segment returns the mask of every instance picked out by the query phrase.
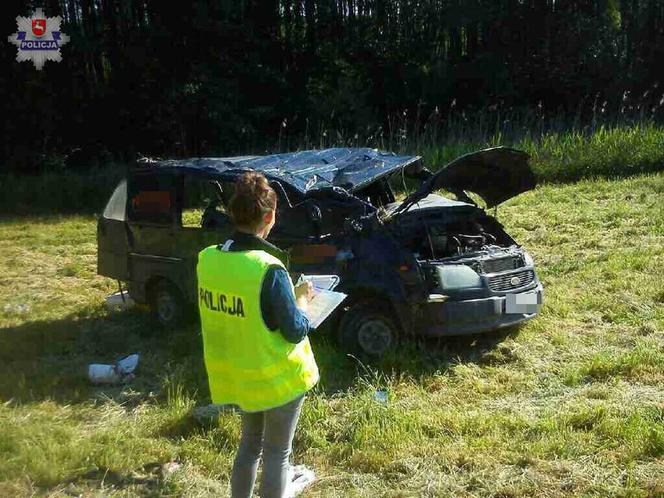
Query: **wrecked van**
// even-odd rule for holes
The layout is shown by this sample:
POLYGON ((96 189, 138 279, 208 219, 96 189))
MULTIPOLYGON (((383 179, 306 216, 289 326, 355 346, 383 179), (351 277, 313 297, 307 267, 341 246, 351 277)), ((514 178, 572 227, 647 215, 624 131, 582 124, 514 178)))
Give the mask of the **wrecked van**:
POLYGON ((237 176, 251 169, 264 173, 277 194, 277 222, 268 239, 288 253, 290 274, 337 274, 342 278, 338 290, 349 294, 344 306, 327 322, 344 350, 376 358, 397 347, 399 338, 412 334, 443 336, 487 332, 524 322, 538 315, 543 291, 530 255, 504 229, 497 219, 485 211, 537 185, 526 152, 498 146, 464 155, 433 173, 423 166, 420 156, 402 156, 367 148, 339 148, 270 155, 138 162, 114 190, 98 223, 98 273, 126 283, 130 295, 136 302, 149 304, 160 322, 167 326, 178 325, 196 304, 196 264, 198 251, 209 245, 223 243, 234 231, 227 210, 237 176), (392 186, 397 182, 405 187, 407 181, 418 186, 399 202, 392 186), (486 204, 481 208, 468 194, 479 196, 486 204), (438 194, 439 189, 453 193, 456 200, 438 194))

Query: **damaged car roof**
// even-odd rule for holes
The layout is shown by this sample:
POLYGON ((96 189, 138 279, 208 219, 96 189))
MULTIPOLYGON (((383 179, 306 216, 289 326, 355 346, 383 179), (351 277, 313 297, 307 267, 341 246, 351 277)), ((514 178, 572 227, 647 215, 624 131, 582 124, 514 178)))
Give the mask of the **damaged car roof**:
POLYGON ((170 169, 177 171, 184 169, 216 174, 223 176, 228 173, 236 174, 238 170, 253 170, 261 172, 270 178, 280 180, 292 186, 304 194, 311 191, 334 187, 341 187, 351 192, 359 190, 380 178, 419 160, 421 156, 399 156, 393 153, 369 148, 329 148, 331 149, 312 150, 261 156, 246 156, 219 158, 196 158, 153 162, 149 165, 166 171, 170 169))

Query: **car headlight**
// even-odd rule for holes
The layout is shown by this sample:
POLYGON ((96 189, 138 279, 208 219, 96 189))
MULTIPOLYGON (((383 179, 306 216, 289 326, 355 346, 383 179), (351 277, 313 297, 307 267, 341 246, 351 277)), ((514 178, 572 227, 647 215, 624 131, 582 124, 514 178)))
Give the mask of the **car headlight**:
POLYGON ((524 262, 526 266, 534 266, 534 261, 532 257, 527 251, 523 251, 523 256, 524 262))
POLYGON ((443 290, 456 290, 470 288, 482 287, 480 276, 472 269, 465 265, 451 265, 449 266, 438 266, 437 269, 439 281, 443 290))

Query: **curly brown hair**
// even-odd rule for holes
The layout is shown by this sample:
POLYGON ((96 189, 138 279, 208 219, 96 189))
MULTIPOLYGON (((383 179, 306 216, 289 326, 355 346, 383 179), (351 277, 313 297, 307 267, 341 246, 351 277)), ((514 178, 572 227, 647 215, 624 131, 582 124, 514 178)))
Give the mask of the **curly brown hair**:
POLYGON ((275 191, 270 186, 267 179, 262 173, 251 171, 242 174, 236 181, 234 194, 230 202, 230 215, 235 225, 254 229, 260 226, 264 215, 276 208, 277 198, 275 191))

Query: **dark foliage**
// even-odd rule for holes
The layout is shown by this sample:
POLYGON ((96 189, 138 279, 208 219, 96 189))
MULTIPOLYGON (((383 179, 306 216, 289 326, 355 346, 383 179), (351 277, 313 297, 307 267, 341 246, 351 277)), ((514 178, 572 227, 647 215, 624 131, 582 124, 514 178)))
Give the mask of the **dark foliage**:
POLYGON ((324 127, 368 136, 376 130, 389 129, 392 115, 406 116, 410 123, 452 109, 469 113, 487 108, 532 109, 589 119, 600 107, 607 113, 617 113, 637 97, 642 105, 659 100, 664 67, 664 2, 657 0, 245 0, 170 2, 162 0, 46 0, 39 2, 4 0, 0 31, 4 37, 16 31, 15 15, 30 15, 35 7, 43 6, 48 16, 63 16, 62 30, 71 36, 60 63, 49 62, 40 72, 30 62, 16 63, 16 47, 4 41, 0 46, 0 88, 4 103, 0 164, 22 173, 61 168, 86 168, 113 159, 123 161, 141 154, 169 156, 216 155, 292 147, 303 142, 289 138, 318 135, 324 127))

